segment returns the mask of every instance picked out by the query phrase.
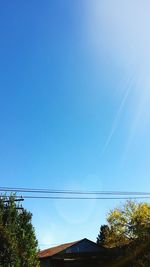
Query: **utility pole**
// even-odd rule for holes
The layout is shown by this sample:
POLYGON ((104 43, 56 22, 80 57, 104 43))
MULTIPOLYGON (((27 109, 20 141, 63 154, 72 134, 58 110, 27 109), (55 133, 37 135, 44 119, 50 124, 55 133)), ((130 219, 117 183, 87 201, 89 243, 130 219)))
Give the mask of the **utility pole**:
MULTIPOLYGON (((3 203, 5 203, 5 208, 7 209, 9 205, 10 202, 11 204, 11 199, 10 201, 9 197, 6 196, 7 199, 4 198, 6 197, 1 197, 3 203)), ((13 201, 16 202, 20 202, 24 201, 24 200, 22 196, 19 198, 16 197, 13 201)), ((15 208, 18 210, 22 210, 23 209, 22 206, 20 208, 19 206, 15 208)))

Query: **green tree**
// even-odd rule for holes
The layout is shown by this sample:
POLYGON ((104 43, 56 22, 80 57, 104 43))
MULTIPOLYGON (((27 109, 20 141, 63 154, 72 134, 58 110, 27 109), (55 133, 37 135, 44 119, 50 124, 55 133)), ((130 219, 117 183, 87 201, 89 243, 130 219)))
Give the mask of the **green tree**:
POLYGON ((102 225, 100 228, 100 233, 98 235, 97 240, 97 244, 103 247, 107 247, 108 245, 108 241, 110 234, 110 230, 108 226, 109 225, 102 225))
POLYGON ((32 214, 23 208, 22 209, 20 203, 16 204, 15 200, 15 196, 11 196, 8 202, 6 202, 7 197, 0 197, 0 241, 1 239, 0 246, 0 266, 23 267, 37 267, 38 265, 37 255, 38 249, 38 244, 35 236, 35 232, 32 223, 32 214))

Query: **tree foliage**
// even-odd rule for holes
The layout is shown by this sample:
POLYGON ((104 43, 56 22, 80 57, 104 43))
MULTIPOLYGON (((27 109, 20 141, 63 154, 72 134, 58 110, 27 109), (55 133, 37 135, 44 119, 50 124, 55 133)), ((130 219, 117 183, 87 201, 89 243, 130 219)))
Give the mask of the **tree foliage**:
POLYGON ((100 228, 100 233, 98 235, 97 239, 97 243, 103 247, 107 247, 108 245, 108 241, 110 233, 110 230, 108 225, 102 225, 100 228))
POLYGON ((112 210, 108 213, 107 220, 108 224, 104 226, 101 226, 97 241, 100 244, 104 244, 104 246, 109 247, 113 247, 120 246, 131 243, 132 241, 141 240, 147 239, 147 235, 149 234, 150 230, 150 204, 146 203, 137 203, 133 201, 128 201, 120 208, 116 208, 112 210))
POLYGON ((1 239, 0 246, 0 266, 7 267, 5 266, 18 267, 38 267, 37 252, 38 248, 37 247, 38 244, 35 236, 35 232, 32 223, 32 214, 25 209, 24 208, 20 209, 20 204, 16 204, 14 195, 9 198, 9 202, 5 202, 6 198, 4 197, 0 198, 0 241, 1 239))
POLYGON ((108 248, 118 248, 119 256, 114 263, 119 265, 111 265, 114 266, 124 266, 139 267, 143 267, 150 266, 150 254, 149 250, 150 244, 150 203, 137 203, 133 201, 127 201, 122 207, 113 209, 108 213, 107 220, 107 225, 101 226, 99 234, 97 238, 97 243, 101 246, 108 248), (119 258, 122 254, 123 252, 123 257, 119 258))

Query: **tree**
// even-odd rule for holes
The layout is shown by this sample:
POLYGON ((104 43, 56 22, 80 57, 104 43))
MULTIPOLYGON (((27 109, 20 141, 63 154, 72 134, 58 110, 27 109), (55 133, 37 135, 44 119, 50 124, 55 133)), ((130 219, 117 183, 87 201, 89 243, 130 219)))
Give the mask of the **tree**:
POLYGON ((102 228, 101 227, 101 231, 99 234, 98 239, 99 241, 103 239, 102 243, 106 246, 115 247, 124 245, 136 240, 141 239, 139 240, 144 240, 150 232, 150 204, 146 203, 137 203, 133 201, 128 201, 120 208, 116 208, 110 211, 107 218, 108 225, 105 225, 104 229, 102 228), (107 234, 105 233, 104 235, 104 230, 106 231, 107 228, 107 234), (104 239, 105 236, 105 241, 104 239))
POLYGON ((102 225, 100 228, 100 232, 97 238, 97 244, 103 247, 107 247, 108 245, 108 239, 110 235, 110 230, 108 226, 109 225, 102 225))
POLYGON ((37 258, 38 244, 35 235, 34 229, 32 225, 32 214, 25 209, 21 207, 20 203, 16 204, 15 196, 10 196, 9 200, 4 196, 0 198, 0 241, 1 239, 0 246, 0 266, 23 267, 38 267, 38 262, 37 258))
POLYGON ((133 201, 127 201, 122 207, 113 209, 108 213, 107 220, 107 225, 101 226, 99 236, 98 234, 97 243, 107 248, 117 248, 118 254, 116 257, 115 263, 110 266, 116 266, 116 261, 118 267, 122 266, 143 267, 150 266, 150 254, 149 250, 150 244, 150 203, 137 203, 133 201), (123 255, 120 259, 120 257, 123 253, 123 255))

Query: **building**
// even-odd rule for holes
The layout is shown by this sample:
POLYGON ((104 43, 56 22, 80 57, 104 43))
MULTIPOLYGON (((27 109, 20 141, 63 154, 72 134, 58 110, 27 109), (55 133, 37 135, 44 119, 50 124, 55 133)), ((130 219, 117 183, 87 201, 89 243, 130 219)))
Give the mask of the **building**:
POLYGON ((99 263, 100 259, 100 257, 103 253, 102 249, 99 248, 96 243, 93 242, 85 238, 84 239, 70 243, 64 244, 44 250, 40 251, 38 255, 40 260, 40 267, 71 267, 78 267, 83 266, 94 267, 99 263))

